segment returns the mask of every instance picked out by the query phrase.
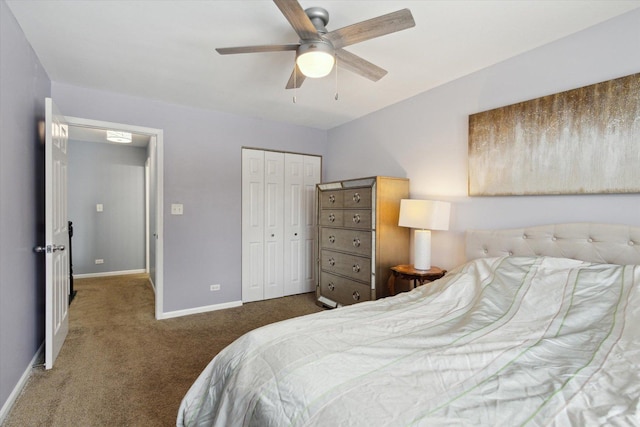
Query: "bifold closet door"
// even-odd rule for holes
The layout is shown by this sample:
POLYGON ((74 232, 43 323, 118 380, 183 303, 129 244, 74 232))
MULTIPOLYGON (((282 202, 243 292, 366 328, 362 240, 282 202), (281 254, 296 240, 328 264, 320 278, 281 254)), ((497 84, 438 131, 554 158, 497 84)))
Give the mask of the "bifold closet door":
POLYGON ((320 157, 286 153, 285 158, 284 201, 284 235, 284 295, 290 295, 314 291, 316 286, 316 255, 317 251, 316 236, 316 208, 315 185, 320 182, 321 168, 320 157))
POLYGON ((242 156, 242 301, 247 302, 280 297, 284 295, 283 263, 284 221, 283 217, 284 161, 284 153, 247 149, 243 149, 242 156))
POLYGON ((316 285, 316 226, 315 185, 321 181, 321 157, 250 149, 242 149, 242 301, 248 302, 313 291, 316 285))
POLYGON ((264 151, 242 149, 242 301, 249 302, 264 299, 264 165, 264 151))
POLYGON ((265 196, 264 201, 264 299, 270 299, 284 296, 283 259, 284 234, 283 203, 284 179, 284 153, 266 151, 264 155, 265 196))

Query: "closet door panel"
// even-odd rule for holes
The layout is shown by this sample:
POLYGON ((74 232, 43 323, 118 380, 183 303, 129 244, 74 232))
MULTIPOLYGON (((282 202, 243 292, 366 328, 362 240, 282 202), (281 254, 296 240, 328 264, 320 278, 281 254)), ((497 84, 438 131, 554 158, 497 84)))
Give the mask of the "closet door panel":
POLYGON ((275 152, 265 152, 265 188, 264 211, 265 261, 264 269, 265 273, 264 299, 280 297, 284 295, 283 260, 284 231, 283 216, 284 164, 284 154, 275 152))
POLYGON ((317 281, 317 261, 318 257, 317 250, 317 211, 316 184, 321 182, 321 158, 314 156, 304 156, 304 188, 303 192, 304 220, 304 240, 302 265, 303 273, 303 282, 300 292, 311 292, 316 289, 317 281))
POLYGON ((242 168, 243 174, 242 181, 242 202, 243 206, 242 213, 242 298, 244 302, 256 301, 264 299, 264 166, 264 152, 257 150, 242 150, 242 168))
POLYGON ((304 205, 302 205, 304 177, 303 178, 304 166, 304 155, 285 153, 285 196, 284 200, 285 220, 285 251, 284 255, 285 265, 285 273, 284 277, 285 289, 285 295, 290 295, 300 293, 302 286, 302 265, 303 255, 301 244, 304 232, 303 226, 304 216, 304 205))

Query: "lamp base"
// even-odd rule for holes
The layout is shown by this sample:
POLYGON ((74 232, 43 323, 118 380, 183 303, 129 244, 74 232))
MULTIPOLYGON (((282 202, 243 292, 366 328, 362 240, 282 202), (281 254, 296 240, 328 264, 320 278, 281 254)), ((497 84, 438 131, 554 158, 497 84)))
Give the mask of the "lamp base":
POLYGON ((418 270, 429 270, 431 267, 431 230, 426 230, 414 229, 414 268, 418 270))

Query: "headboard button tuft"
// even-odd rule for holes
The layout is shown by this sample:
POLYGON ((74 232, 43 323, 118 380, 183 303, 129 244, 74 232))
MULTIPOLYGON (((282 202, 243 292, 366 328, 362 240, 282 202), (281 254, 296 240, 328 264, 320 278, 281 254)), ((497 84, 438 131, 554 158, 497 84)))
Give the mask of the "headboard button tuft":
POLYGON ((525 234, 523 234, 522 238, 525 239, 527 239, 527 235, 525 234))
POLYGON ((635 242, 634 244, 634 241, 631 240, 628 242, 629 246, 634 246, 635 242))
POLYGON ((557 241, 557 237, 555 236, 553 236, 551 240, 553 241, 557 241))
POLYGON ((588 242, 591 243, 593 243, 593 239, 592 238, 588 238, 588 242))
POLYGON ((509 256, 512 256, 513 254, 512 250, 511 252, 510 250, 508 253, 509 256))

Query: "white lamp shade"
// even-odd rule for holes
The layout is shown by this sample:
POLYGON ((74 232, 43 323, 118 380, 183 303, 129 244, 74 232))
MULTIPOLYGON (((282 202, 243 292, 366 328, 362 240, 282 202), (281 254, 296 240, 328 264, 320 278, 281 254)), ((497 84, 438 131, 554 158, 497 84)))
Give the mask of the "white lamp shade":
POLYGON ((448 230, 449 226, 450 210, 450 203, 439 201, 418 200, 410 199, 401 199, 400 211, 399 226, 427 230, 448 230))
POLYGON ((400 207, 399 226, 414 228, 414 267, 418 270, 429 270, 431 267, 431 230, 448 230, 449 226, 450 208, 450 203, 446 202, 408 199, 402 199, 400 207))

